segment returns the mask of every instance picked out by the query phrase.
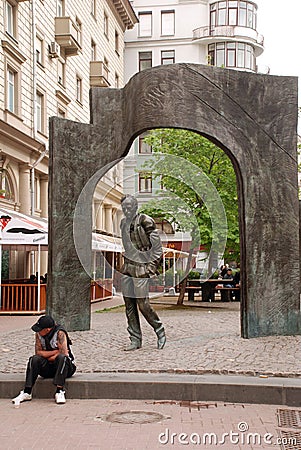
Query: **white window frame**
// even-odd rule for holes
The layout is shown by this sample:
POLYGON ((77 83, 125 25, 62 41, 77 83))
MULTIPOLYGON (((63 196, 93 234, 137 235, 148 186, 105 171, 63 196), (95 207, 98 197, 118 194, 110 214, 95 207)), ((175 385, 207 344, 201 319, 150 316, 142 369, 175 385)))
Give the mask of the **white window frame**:
POLYGON ((36 37, 36 62, 42 66, 43 68, 44 66, 44 41, 42 37, 38 35, 36 37))
POLYGON ((152 35, 152 12, 148 11, 144 11, 146 12, 139 12, 138 15, 139 20, 138 37, 151 37, 152 35))
POLYGON ((65 1, 63 0, 57 0, 57 17, 64 17, 65 15, 65 1))
POLYGON ((77 75, 76 76, 76 101, 82 104, 83 96, 83 81, 81 76, 77 75))
POLYGON ((152 191, 152 174, 150 173, 141 172, 140 174, 139 172, 139 193, 151 193, 152 191))
POLYGON ((115 28, 115 51, 118 56, 120 55, 120 36, 117 30, 115 28))
POLYGON ((7 66, 6 74, 7 78, 6 99, 6 109, 10 112, 14 114, 17 114, 17 72, 11 66, 7 66))
POLYGON ((45 109, 45 103, 44 94, 37 90, 36 95, 36 123, 37 131, 41 133, 44 133, 45 131, 44 127, 45 121, 44 113, 45 109))
POLYGON ((64 61, 60 59, 58 59, 57 66, 57 81, 60 86, 65 87, 65 76, 66 66, 64 61))
POLYGON ((104 10, 103 24, 104 30, 104 34, 108 39, 109 37, 109 17, 108 13, 104 10))
POLYGON ((118 88, 120 87, 120 80, 119 76, 115 71, 115 88, 119 89, 118 88))
POLYGON ((97 49, 95 41, 92 38, 91 41, 91 61, 96 61, 97 55, 97 49))
POLYGON ((13 1, 5 0, 5 30, 7 34, 15 39, 17 39, 17 34, 18 36, 17 29, 17 8, 18 8, 17 4, 13 1))
POLYGON ((96 17, 97 4, 96 0, 91 0, 91 14, 92 14, 95 19, 96 17))
POLYGON ((77 41, 80 45, 82 48, 82 23, 80 19, 76 16, 75 20, 77 35, 77 41))
POLYGON ((175 34, 175 11, 173 10, 167 10, 165 11, 161 11, 161 36, 174 36, 175 34))

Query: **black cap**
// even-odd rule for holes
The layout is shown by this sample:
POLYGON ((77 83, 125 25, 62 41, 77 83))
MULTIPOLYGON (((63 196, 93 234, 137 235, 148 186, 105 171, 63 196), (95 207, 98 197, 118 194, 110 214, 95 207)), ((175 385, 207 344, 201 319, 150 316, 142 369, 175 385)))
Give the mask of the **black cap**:
POLYGON ((50 316, 49 315, 45 315, 39 318, 39 320, 30 328, 35 332, 39 332, 44 329, 46 328, 50 328, 54 327, 55 323, 54 319, 50 316))

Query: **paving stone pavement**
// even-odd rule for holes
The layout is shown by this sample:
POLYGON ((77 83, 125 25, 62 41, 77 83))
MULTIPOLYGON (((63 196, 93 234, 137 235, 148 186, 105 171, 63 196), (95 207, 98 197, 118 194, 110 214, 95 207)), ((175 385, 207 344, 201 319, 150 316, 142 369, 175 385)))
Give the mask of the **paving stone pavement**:
MULTIPOLYGON (((188 404, 178 402, 134 400, 67 400, 66 405, 56 405, 53 399, 45 400, 36 399, 22 404, 16 409, 8 400, 0 399, 1 420, 0 425, 0 447, 6 450, 72 450, 156 450, 190 448, 221 448, 225 450, 242 449, 280 449, 279 442, 280 437, 277 419, 277 406, 240 404, 208 403, 195 402, 188 404), (152 419, 156 421, 151 423, 140 423, 152 419), (111 420, 119 420, 119 423, 111 420)), ((301 448, 296 445, 288 448, 301 448)))
MULTIPOLYGON (((175 307, 176 298, 164 298, 152 300, 166 329, 167 343, 164 349, 160 351, 156 349, 156 335, 142 317, 141 321, 143 336, 143 348, 133 352, 124 352, 123 348, 128 342, 127 328, 124 307, 103 309, 122 304, 122 298, 117 296, 114 300, 93 305, 92 322, 91 330, 71 333, 78 372, 135 372, 208 373, 262 375, 293 377, 301 377, 301 336, 280 336, 246 339, 240 338, 240 322, 239 303, 224 303, 218 302, 207 304, 199 302, 180 308, 175 307), (103 311, 100 313, 94 312, 99 309, 103 311)), ((0 320, 0 373, 24 373, 27 360, 34 350, 34 338, 29 326, 35 322, 35 317, 24 317, 24 326, 18 317, 18 323, 12 321, 10 325, 4 324, 12 319, 1 315, 0 320)))

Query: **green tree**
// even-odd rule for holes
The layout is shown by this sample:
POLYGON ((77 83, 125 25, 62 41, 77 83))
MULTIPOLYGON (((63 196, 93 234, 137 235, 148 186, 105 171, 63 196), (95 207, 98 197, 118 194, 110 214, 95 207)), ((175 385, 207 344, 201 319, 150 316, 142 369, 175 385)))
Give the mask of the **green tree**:
MULTIPOLYGON (((150 132, 145 141, 152 146, 154 156, 144 167, 153 173, 153 177, 161 177, 161 173, 165 173, 161 180, 163 190, 160 194, 161 200, 156 199, 143 206, 143 211, 155 217, 164 218, 175 224, 179 230, 191 232, 192 242, 187 267, 183 284, 184 288, 179 297, 178 304, 183 302, 186 279, 189 272, 193 252, 201 243, 208 252, 212 244, 212 227, 211 220, 204 196, 200 196, 195 189, 190 187, 181 179, 172 176, 174 167, 162 167, 162 161, 160 157, 156 158, 156 153, 170 154, 183 158, 199 168, 201 172, 207 175, 216 188, 224 205, 228 223, 228 230, 226 250, 224 255, 227 259, 229 250, 232 258, 239 260, 239 242, 238 209, 236 178, 232 163, 224 151, 205 138, 191 131, 174 129, 159 129, 150 132), (191 215, 188 210, 192 212, 195 220, 191 221, 191 215)), ((213 263, 209 261, 209 265, 213 263)))

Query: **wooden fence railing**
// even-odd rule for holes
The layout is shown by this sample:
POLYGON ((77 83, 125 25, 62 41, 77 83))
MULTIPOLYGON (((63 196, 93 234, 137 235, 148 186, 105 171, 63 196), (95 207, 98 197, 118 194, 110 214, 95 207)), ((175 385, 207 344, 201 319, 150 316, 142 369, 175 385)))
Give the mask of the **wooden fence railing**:
MULTIPOLYGON (((1 300, 0 313, 44 313, 46 309, 46 284, 40 284, 40 308, 38 304, 38 284, 14 283, 1 284, 1 300)), ((113 283, 111 279, 100 281, 91 282, 91 302, 99 301, 99 300, 112 297, 112 293, 113 283)))
POLYGON ((113 280, 111 279, 104 279, 106 280, 92 281, 91 286, 91 302, 100 301, 98 300, 108 298, 112 297, 113 284, 113 280))
POLYGON ((1 284, 1 305, 0 312, 18 312, 22 313, 26 312, 41 313, 45 311, 46 307, 46 284, 40 284, 40 307, 38 304, 38 284, 15 284, 9 283, 7 284, 1 284))

